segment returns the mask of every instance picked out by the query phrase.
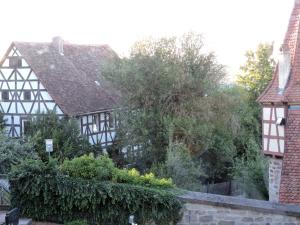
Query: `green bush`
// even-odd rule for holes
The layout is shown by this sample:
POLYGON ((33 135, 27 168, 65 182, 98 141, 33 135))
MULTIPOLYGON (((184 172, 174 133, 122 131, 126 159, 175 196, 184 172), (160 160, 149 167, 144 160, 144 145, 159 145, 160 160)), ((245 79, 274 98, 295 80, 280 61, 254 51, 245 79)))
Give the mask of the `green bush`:
POLYGON ((75 220, 73 221, 71 221, 64 224, 66 225, 88 225, 88 223, 84 220, 75 220))
POLYGON ((17 207, 21 209, 22 214, 37 220, 57 222, 64 222, 79 219, 87 220, 89 224, 110 225, 127 225, 129 215, 135 215, 138 224, 143 225, 147 223, 154 222, 161 225, 166 225, 171 223, 175 223, 180 219, 181 203, 171 190, 145 187, 139 185, 121 184, 108 181, 100 182, 95 179, 91 180, 66 176, 60 172, 54 160, 47 164, 39 160, 36 161, 28 160, 15 167, 10 174, 11 196, 12 207, 17 207))
POLYGON ((184 144, 175 142, 169 145, 167 152, 166 162, 154 165, 151 169, 152 171, 160 176, 166 176, 171 177, 175 184, 179 187, 185 189, 196 191, 201 191, 201 183, 199 178, 203 173, 199 165, 201 163, 196 164, 193 160, 189 150, 184 144))
POLYGON ((48 161, 48 155, 45 151, 45 139, 53 138, 53 152, 51 155, 56 158, 61 162, 65 160, 65 159, 69 159, 94 151, 94 147, 89 144, 88 140, 80 135, 80 131, 78 123, 76 119, 68 118, 64 117, 62 118, 55 114, 55 112, 51 112, 46 114, 40 114, 33 118, 30 124, 27 135, 29 143, 31 143, 41 159, 44 161, 48 161))
POLYGON ((148 173, 144 175, 141 176, 139 172, 135 169, 128 170, 124 169, 123 170, 117 169, 114 172, 113 177, 113 181, 119 183, 127 183, 140 185, 154 187, 158 187, 171 188, 176 186, 172 183, 172 179, 168 179, 164 178, 160 179, 156 178, 154 174, 152 173, 148 173))
POLYGON ((70 176, 74 177, 78 177, 86 179, 91 179, 96 178, 100 180, 107 180, 111 179, 112 174, 114 169, 115 169, 114 165, 112 161, 108 156, 103 155, 99 156, 101 157, 95 158, 90 154, 91 155, 86 155, 72 159, 73 160, 65 160, 61 167, 63 172, 64 172, 70 176))
POLYGON ((169 188, 174 187, 171 179, 164 178, 160 179, 156 178, 154 174, 150 173, 142 175, 135 169, 128 170, 124 169, 119 169, 115 167, 111 159, 106 155, 102 155, 95 159, 91 154, 75 158, 71 160, 65 160, 61 167, 62 172, 72 177, 87 179, 94 179, 100 181, 112 181, 116 183, 126 183, 130 184, 141 185, 151 187, 160 187, 169 188))
MULTIPOLYGON (((0 131, 0 174, 6 174, 10 171, 12 166, 18 164, 23 160, 27 158, 37 158, 37 154, 35 152, 33 148, 30 144, 26 143, 21 139, 16 139, 8 137, 7 135, 0 131)), ((1 122, 0 125, 1 127, 1 122)))

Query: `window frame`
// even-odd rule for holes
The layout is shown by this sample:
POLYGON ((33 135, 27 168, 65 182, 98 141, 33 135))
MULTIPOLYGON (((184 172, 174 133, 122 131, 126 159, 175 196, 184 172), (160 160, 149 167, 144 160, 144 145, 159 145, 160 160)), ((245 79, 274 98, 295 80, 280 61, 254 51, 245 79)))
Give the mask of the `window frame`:
POLYGON ((23 93, 23 100, 26 101, 31 101, 32 100, 31 95, 31 91, 29 90, 24 90, 23 93))
POLYGON ((25 123, 29 123, 32 121, 30 119, 26 118, 21 118, 21 134, 22 136, 26 136, 27 135, 26 132, 27 134, 25 127, 26 127, 25 123))
POLYGON ((94 114, 93 116, 92 114, 92 132, 94 133, 98 133, 100 129, 99 124, 98 114, 94 114))
POLYGON ((21 68, 22 66, 22 58, 19 56, 13 56, 9 57, 9 67, 14 68, 21 68))
POLYGON ((10 99, 9 95, 10 95, 9 91, 7 90, 2 90, 1 93, 1 100, 4 102, 8 102, 10 99))

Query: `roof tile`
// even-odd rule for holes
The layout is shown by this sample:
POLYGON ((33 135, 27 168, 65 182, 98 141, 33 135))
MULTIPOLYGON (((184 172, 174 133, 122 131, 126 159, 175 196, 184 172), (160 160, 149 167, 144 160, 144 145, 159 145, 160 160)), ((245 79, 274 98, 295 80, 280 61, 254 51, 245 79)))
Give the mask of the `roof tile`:
POLYGON ((109 46, 105 45, 80 45, 64 43, 64 53, 62 56, 57 49, 50 43, 13 42, 24 58, 33 70, 51 96, 61 108, 64 113, 70 116, 74 116, 87 113, 116 108, 120 98, 120 93, 102 76, 101 72, 103 64, 106 60, 117 56, 109 46))

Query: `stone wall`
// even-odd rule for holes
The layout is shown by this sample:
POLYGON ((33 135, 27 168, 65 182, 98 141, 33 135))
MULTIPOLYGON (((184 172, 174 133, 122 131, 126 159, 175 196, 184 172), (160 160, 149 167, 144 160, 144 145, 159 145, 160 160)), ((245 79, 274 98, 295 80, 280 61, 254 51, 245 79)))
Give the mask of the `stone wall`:
POLYGON ((282 159, 270 158, 269 161, 269 200, 272 202, 278 202, 279 200, 279 191, 281 178, 282 166, 282 159))
POLYGON ((189 192, 179 197, 186 202, 184 207, 182 220, 176 225, 300 225, 300 206, 279 204, 265 201, 245 199, 241 198, 209 194, 201 193, 189 192))

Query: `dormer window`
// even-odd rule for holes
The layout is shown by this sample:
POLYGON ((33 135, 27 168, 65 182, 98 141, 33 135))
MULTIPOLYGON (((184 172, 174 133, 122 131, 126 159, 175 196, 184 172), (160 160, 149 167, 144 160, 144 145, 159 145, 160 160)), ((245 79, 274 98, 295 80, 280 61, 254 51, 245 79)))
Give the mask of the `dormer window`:
POLYGON ((22 58, 18 56, 13 56, 9 58, 9 67, 13 68, 17 68, 22 67, 22 58))
POLYGON ((282 50, 280 55, 279 62, 279 68, 278 72, 279 78, 279 83, 278 87, 279 91, 279 94, 282 94, 284 90, 290 74, 291 66, 291 61, 289 51, 285 50, 282 50))
POLYGON ((9 101, 9 91, 2 91, 1 93, 1 97, 2 101, 9 101))
POLYGON ((31 91, 24 91, 23 94, 23 99, 26 101, 30 101, 31 99, 31 91))

